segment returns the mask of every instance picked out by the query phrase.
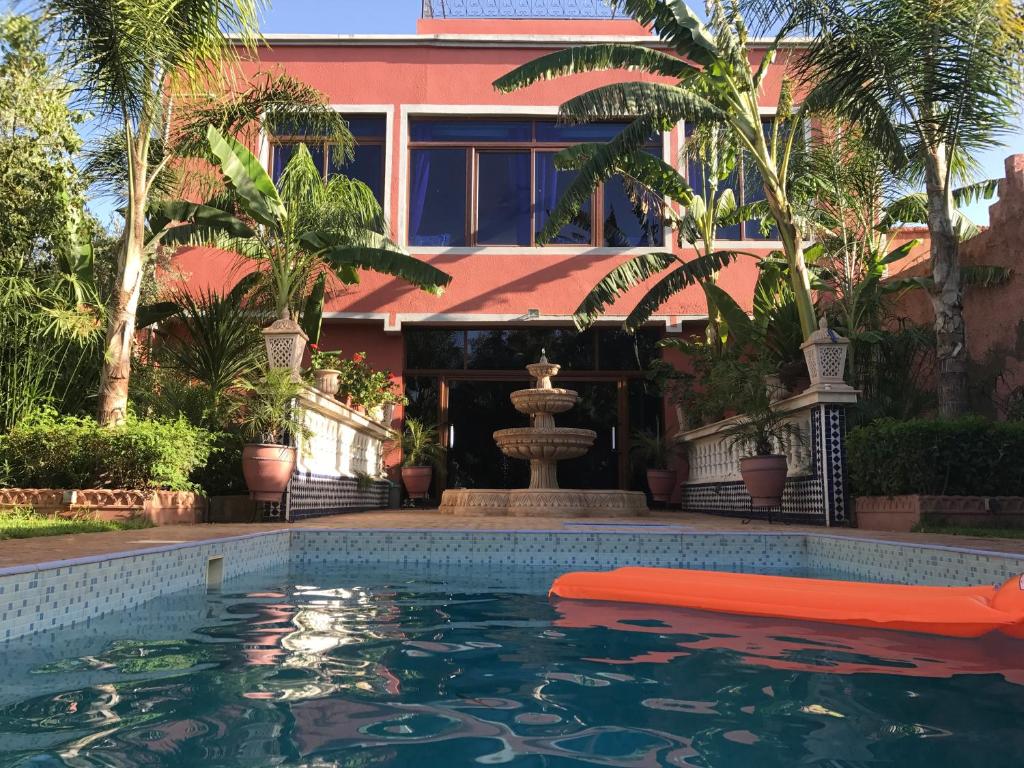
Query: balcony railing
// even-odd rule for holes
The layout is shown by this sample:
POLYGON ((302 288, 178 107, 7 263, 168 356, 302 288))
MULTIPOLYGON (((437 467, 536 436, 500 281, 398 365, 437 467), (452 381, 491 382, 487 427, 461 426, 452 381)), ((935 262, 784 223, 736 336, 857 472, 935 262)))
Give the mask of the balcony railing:
POLYGON ((422 18, 489 19, 611 19, 625 17, 605 0, 422 0, 422 18))

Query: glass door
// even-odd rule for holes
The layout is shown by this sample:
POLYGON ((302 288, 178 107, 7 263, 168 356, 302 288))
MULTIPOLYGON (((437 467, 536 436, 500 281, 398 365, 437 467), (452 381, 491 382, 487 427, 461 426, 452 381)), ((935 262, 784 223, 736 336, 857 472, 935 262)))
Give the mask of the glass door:
POLYGON ((617 382, 570 381, 562 383, 565 388, 578 391, 580 399, 576 406, 568 411, 555 417, 557 425, 594 430, 598 434, 590 451, 580 458, 559 462, 558 469, 559 486, 563 488, 594 489, 615 489, 619 487, 619 448, 621 441, 617 395, 617 382))
POLYGON ((445 437, 447 446, 447 488, 521 488, 529 485, 529 462, 510 459, 502 454, 493 440, 493 432, 500 429, 529 426, 528 417, 517 412, 510 401, 510 392, 526 387, 526 382, 454 379, 448 381, 447 433, 445 437))

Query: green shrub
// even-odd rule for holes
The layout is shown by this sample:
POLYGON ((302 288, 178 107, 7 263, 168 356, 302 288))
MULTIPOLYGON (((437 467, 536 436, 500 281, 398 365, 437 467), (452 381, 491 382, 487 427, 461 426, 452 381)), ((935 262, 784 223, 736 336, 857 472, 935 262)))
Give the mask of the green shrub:
POLYGON ((3 482, 10 486, 36 488, 113 488, 191 490, 196 489, 189 477, 195 468, 206 462, 211 451, 213 435, 205 430, 192 426, 185 420, 144 420, 132 418, 118 427, 102 428, 93 419, 58 415, 54 410, 44 410, 25 418, 0 438, 0 455, 3 465, 3 482))
POLYGON ((1017 422, 995 422, 975 417, 947 421, 882 419, 850 431, 847 445, 852 493, 861 496, 914 494, 995 496, 1000 495, 1024 495, 1024 424, 1017 422))

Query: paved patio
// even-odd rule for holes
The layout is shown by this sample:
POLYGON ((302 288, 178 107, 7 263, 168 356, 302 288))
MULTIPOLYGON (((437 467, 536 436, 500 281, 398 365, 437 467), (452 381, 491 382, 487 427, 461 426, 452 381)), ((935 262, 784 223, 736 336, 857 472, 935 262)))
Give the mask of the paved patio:
POLYGON ((680 512, 661 512, 642 517, 618 520, 604 519, 477 517, 456 517, 438 514, 435 510, 389 510, 339 515, 290 524, 231 524, 172 526, 141 530, 80 534, 0 541, 0 568, 159 547, 172 544, 292 528, 404 529, 415 528, 470 530, 586 530, 590 532, 607 529, 606 523, 631 526, 674 524, 694 532, 712 532, 763 531, 828 533, 834 535, 975 549, 1024 555, 1024 540, 983 538, 932 534, 895 533, 854 529, 775 524, 758 521, 744 523, 739 519, 680 512))

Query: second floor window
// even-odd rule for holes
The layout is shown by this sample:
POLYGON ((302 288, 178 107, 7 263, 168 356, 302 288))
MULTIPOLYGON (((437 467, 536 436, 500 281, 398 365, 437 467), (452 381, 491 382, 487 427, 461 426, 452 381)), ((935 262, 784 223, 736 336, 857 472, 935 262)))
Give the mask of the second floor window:
POLYGON ((384 116, 345 116, 356 142, 352 159, 348 160, 328 141, 316 136, 304 134, 300 126, 288 134, 276 137, 272 146, 271 166, 273 179, 277 182, 283 170, 294 154, 299 144, 304 142, 326 179, 338 173, 360 181, 368 186, 382 205, 385 179, 386 123, 384 116))
MULTIPOLYGON (((409 245, 416 246, 536 246, 537 237, 564 191, 575 177, 575 172, 556 169, 554 159, 558 151, 573 144, 590 141, 606 142, 620 132, 628 123, 605 123, 576 126, 559 125, 553 120, 518 120, 484 119, 443 120, 430 118, 410 121, 409 245)), ((599 186, 571 224, 566 225, 549 244, 560 245, 623 247, 656 246, 663 244, 662 224, 656 212, 635 206, 622 179, 616 176, 599 186)), ((661 156, 661 137, 653 137, 645 150, 661 156)))

